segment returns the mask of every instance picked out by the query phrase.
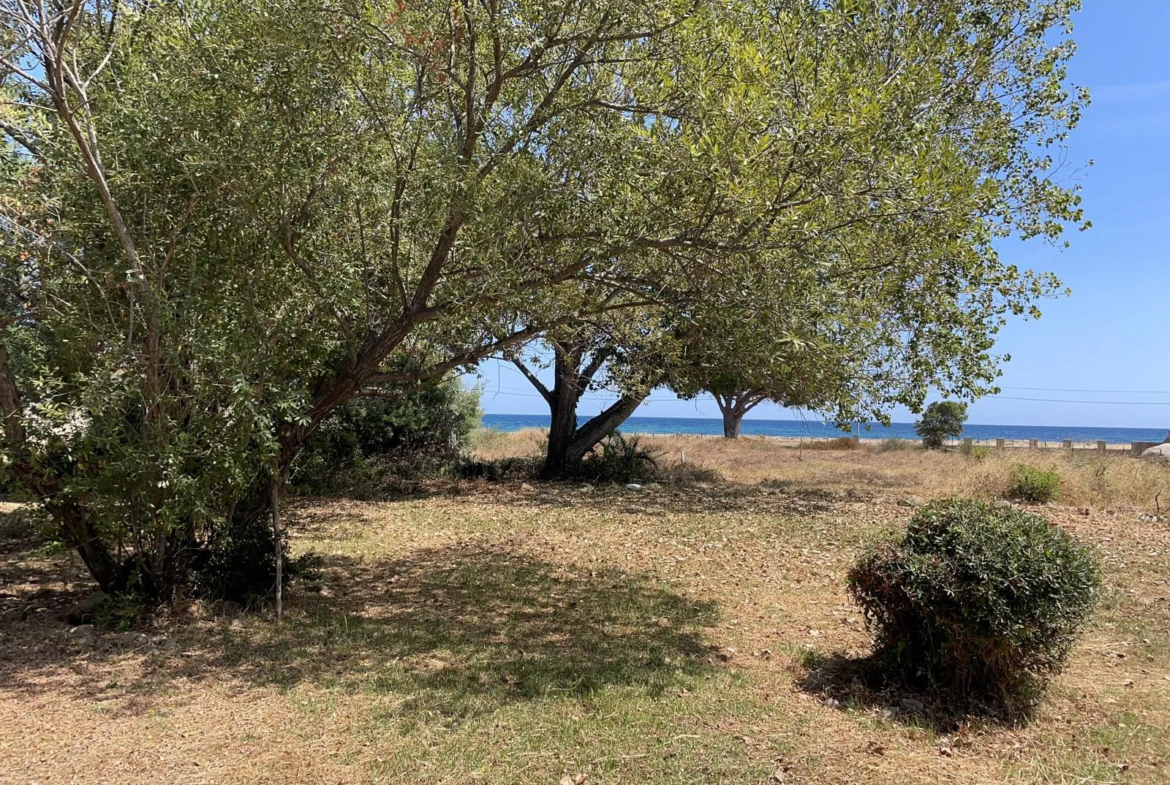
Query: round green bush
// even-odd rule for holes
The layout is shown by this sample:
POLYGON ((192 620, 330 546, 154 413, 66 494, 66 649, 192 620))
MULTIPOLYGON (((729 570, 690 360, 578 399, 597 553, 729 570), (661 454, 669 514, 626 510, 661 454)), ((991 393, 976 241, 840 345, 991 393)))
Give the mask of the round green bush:
POLYGON ((1039 503, 1046 503, 1057 500, 1060 495, 1060 478, 1056 471, 1046 471, 1024 464, 1013 466, 1012 475, 1012 486, 1008 489, 1008 498, 1039 503))
POLYGON ((1099 596, 1100 578, 1094 555, 1045 519, 1025 511, 967 500, 954 500, 925 507, 914 517, 902 542, 890 543, 866 553, 848 575, 848 590, 866 613, 867 622, 875 635, 876 653, 887 674, 921 688, 943 692, 1014 713, 1031 705, 1044 689, 1050 676, 1061 668, 1076 637, 1099 596))

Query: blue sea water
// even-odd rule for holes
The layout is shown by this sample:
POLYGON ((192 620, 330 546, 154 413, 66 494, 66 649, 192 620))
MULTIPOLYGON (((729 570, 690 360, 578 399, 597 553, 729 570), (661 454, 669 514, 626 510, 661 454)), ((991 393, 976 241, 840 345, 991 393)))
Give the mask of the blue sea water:
MULTIPOLYGON (((1034 439, 1044 442, 1059 442, 1066 440, 1082 443, 1102 440, 1112 444, 1126 444, 1136 441, 1161 442, 1167 435, 1166 429, 1134 428, 1108 428, 1073 426, 1023 426, 967 424, 962 435, 979 441, 1000 438, 1020 441, 1034 439)), ((621 428, 622 433, 651 434, 722 435, 722 420, 707 418, 632 417, 621 428)), ((744 419, 741 433, 746 436, 760 436, 820 438, 831 438, 845 435, 834 426, 817 421, 744 419)), ((550 421, 549 415, 484 414, 483 421, 485 427, 509 432, 529 428, 547 429, 550 421)), ((891 438, 918 439, 912 423, 893 423, 888 428, 876 424, 867 429, 863 426, 860 430, 861 439, 882 439, 891 438)))

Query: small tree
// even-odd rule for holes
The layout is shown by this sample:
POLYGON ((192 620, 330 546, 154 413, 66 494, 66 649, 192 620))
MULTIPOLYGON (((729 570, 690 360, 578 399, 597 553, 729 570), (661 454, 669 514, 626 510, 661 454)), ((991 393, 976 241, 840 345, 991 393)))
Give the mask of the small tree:
POLYGON ((547 480, 573 474, 580 469, 583 459, 628 419, 662 380, 661 356, 673 349, 669 331, 663 330, 654 310, 645 308, 623 313, 620 319, 598 320, 571 326, 550 333, 526 352, 513 352, 505 355, 533 386, 549 406, 550 422, 547 453, 540 475, 547 480), (591 391, 609 391, 617 394, 617 398, 601 412, 582 423, 577 411, 584 396, 591 391), (541 369, 552 370, 553 384, 547 386, 537 375, 541 369))
POLYGON ((939 401, 929 405, 915 426, 917 434, 924 439, 925 445, 930 449, 941 449, 947 438, 960 436, 963 432, 963 427, 967 417, 967 404, 950 401, 939 401))

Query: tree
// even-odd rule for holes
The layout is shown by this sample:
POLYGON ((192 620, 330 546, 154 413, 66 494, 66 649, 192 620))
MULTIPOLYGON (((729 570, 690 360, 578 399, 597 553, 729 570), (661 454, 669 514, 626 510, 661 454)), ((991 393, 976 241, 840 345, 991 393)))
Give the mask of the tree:
POLYGON ((547 452, 540 476, 545 479, 554 479, 578 472, 584 457, 629 418, 662 380, 663 355, 668 351, 662 329, 649 308, 621 313, 617 318, 570 326, 550 332, 537 346, 537 352, 510 352, 508 357, 550 407, 550 423, 547 452), (579 421, 578 409, 585 393, 603 390, 617 393, 617 399, 582 425, 579 421), (539 377, 540 368, 550 368, 554 383, 549 387, 539 377))
POLYGON ((705 392, 713 395, 723 417, 724 438, 738 439, 745 414, 767 400, 785 407, 807 409, 835 417, 840 422, 852 422, 862 409, 853 377, 876 376, 875 368, 863 369, 851 361, 851 339, 839 330, 830 335, 817 335, 825 326, 812 304, 809 291, 774 298, 782 307, 755 314, 751 334, 736 329, 714 314, 705 320, 704 329, 694 331, 680 354, 674 358, 667 375, 667 385, 686 400, 705 392))
POLYGON ((942 449, 946 439, 960 437, 967 418, 967 404, 951 401, 938 401, 930 404, 925 410, 921 418, 915 425, 916 432, 923 439, 926 446, 931 449, 942 449))
POLYGON ((848 317, 871 321, 892 307, 913 335, 871 348, 875 356, 950 342, 952 365, 936 373, 916 366, 916 386, 938 375, 982 379, 993 374, 990 339, 1005 314, 1027 312, 1055 283, 1000 262, 990 242, 1002 234, 1055 237, 1080 216, 1076 194, 1051 180, 1049 150, 1059 149, 1081 106, 1064 88, 1069 0, 747 4, 687 0, 395 1, 89 4, 0 1, 6 165, 0 175, 4 270, 20 270, 0 331, 0 397, 5 453, 19 482, 47 508, 103 589, 167 598, 227 534, 267 524, 272 496, 308 437, 340 404, 365 395, 404 394, 439 382, 450 372, 562 328, 644 307, 680 318, 697 302, 744 316, 766 306, 768 286, 807 287, 826 312, 853 296, 875 304, 848 317))

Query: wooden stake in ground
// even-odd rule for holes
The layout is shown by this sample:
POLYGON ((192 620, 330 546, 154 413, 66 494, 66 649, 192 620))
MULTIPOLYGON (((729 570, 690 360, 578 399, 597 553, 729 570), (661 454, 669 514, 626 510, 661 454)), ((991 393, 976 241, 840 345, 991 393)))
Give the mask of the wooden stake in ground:
POLYGON ((270 486, 272 515, 275 546, 275 558, 276 576, 275 593, 276 615, 278 622, 282 621, 283 614, 282 601, 282 545, 279 512, 279 473, 274 473, 270 486))

